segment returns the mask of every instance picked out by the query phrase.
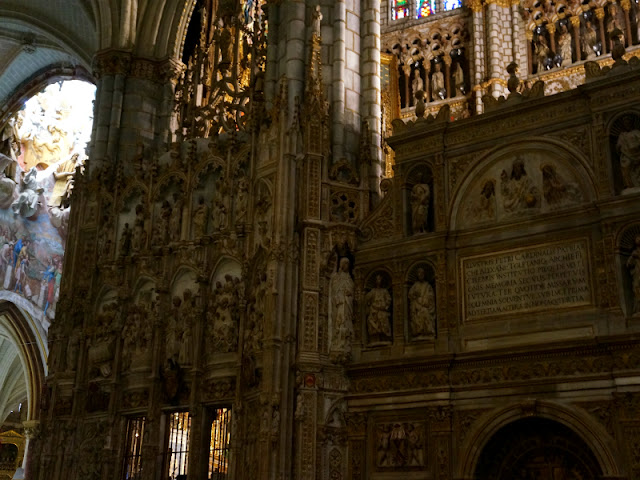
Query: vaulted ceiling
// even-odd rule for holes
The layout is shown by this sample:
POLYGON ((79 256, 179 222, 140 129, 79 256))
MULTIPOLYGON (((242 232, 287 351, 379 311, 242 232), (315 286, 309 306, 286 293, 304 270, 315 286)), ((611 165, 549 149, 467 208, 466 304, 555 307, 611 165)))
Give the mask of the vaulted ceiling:
POLYGON ((1 0, 0 5, 0 118, 8 102, 15 99, 16 94, 26 94, 29 87, 45 78, 48 72, 63 71, 72 74, 80 68, 90 73, 92 60, 96 52, 109 48, 116 48, 130 50, 137 55, 156 58, 178 55, 188 19, 191 14, 195 0, 1 0))
POLYGON ((20 403, 27 404, 27 386, 26 371, 21 361, 17 347, 9 337, 8 332, 4 331, 0 325, 0 426, 10 413, 14 410, 18 409, 20 403))

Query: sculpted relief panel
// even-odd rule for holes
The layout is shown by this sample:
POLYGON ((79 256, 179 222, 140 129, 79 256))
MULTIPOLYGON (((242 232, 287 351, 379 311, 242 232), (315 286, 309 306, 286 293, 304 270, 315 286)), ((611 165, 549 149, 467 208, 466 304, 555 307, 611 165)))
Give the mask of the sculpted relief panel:
POLYGON ((552 212, 584 203, 590 200, 592 196, 586 180, 574 167, 559 159, 555 159, 546 151, 515 153, 503 155, 496 161, 490 162, 480 171, 474 172, 461 192, 461 199, 457 209, 455 224, 457 228, 464 228, 491 223, 516 220, 521 217, 552 212))

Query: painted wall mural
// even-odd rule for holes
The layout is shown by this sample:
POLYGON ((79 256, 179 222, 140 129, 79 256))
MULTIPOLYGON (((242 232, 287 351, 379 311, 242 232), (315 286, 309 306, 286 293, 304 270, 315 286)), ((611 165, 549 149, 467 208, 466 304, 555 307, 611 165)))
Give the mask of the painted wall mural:
POLYGON ((93 102, 96 88, 87 82, 67 81, 50 85, 26 102, 24 107, 11 118, 0 133, 0 289, 11 292, 24 298, 34 306, 44 330, 47 330, 55 314, 55 307, 59 292, 70 209, 69 205, 76 173, 82 172, 86 146, 91 133, 93 102))

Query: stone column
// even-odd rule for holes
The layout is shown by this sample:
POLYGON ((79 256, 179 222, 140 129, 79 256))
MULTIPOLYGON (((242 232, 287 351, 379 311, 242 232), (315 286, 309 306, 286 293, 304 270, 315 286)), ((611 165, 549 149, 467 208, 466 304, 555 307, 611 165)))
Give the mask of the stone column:
POLYGON ((332 147, 333 155, 330 163, 340 160, 344 155, 344 149, 345 137, 344 133, 345 123, 345 90, 346 48, 345 40, 346 34, 346 4, 345 0, 338 0, 334 3, 333 12, 333 33, 334 39, 332 49, 332 71, 333 75, 332 82, 332 147))
POLYGON ((362 89, 362 117, 367 123, 371 137, 365 140, 366 144, 370 143, 372 163, 369 172, 370 177, 369 187, 372 192, 378 192, 381 172, 382 153, 381 146, 381 107, 380 103, 381 97, 380 68, 380 2, 376 0, 364 0, 361 22, 361 32, 362 32, 360 65, 362 89))
POLYGON ((631 7, 630 0, 620 0, 620 5, 624 12, 625 25, 625 29, 626 45, 627 47, 632 45, 632 37, 631 28, 630 13, 631 7))
POLYGON ((601 54, 607 53, 610 49, 606 43, 604 31, 604 19, 605 13, 604 8, 600 7, 595 9, 595 15, 598 20, 599 28, 599 34, 602 47, 601 54))
MULTIPOLYGON (((488 0, 486 13, 487 17, 487 23, 488 32, 484 35, 487 39, 488 61, 488 71, 486 76, 490 79, 504 78, 506 75, 506 66, 513 60, 512 33, 511 26, 512 22, 511 13, 510 2, 503 0, 488 0)), ((498 96, 505 93, 505 89, 500 83, 496 82, 491 85, 493 96, 498 96)))
POLYGON ((576 61, 581 61, 582 57, 580 38, 580 16, 574 15, 569 18, 573 31, 574 46, 576 53, 576 61))
MULTIPOLYGON (((472 70, 470 73, 473 85, 480 85, 483 81, 486 69, 485 62, 485 50, 484 40, 485 36, 484 29, 483 6, 481 0, 473 0, 469 2, 469 6, 472 12, 472 19, 471 23, 473 39, 473 57, 470 63, 472 70)), ((476 89, 476 106, 475 111, 479 114, 483 112, 484 106, 482 100, 483 93, 481 89, 476 89)))
POLYGON ((533 71, 533 55, 532 50, 533 32, 529 30, 526 31, 527 47, 527 60, 528 72, 530 75, 533 71))
POLYGON ((555 55, 557 52, 556 53, 555 35, 556 27, 554 23, 549 23, 546 27, 547 31, 549 34, 550 43, 549 44, 552 55, 555 55))
POLYGON ((451 65, 452 61, 450 55, 446 54, 444 56, 445 70, 444 75, 445 73, 445 82, 446 94, 447 98, 452 98, 451 81, 451 65))

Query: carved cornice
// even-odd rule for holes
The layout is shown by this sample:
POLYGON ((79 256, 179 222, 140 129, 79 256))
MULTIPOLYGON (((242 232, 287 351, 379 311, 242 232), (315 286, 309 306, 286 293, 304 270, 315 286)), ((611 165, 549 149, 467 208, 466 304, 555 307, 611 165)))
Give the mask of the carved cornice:
POLYGON ((108 49, 97 53, 93 62, 93 73, 96 78, 100 78, 104 76, 121 75, 134 77, 163 83, 167 81, 175 82, 185 67, 181 62, 175 59, 171 58, 161 60, 139 57, 134 57, 129 51, 108 49))
POLYGON ((450 386, 465 387, 494 384, 503 386, 508 383, 520 383, 565 381, 572 377, 582 380, 587 376, 616 375, 623 376, 625 371, 636 371, 640 366, 640 350, 634 342, 623 341, 600 345, 577 345, 573 348, 563 348, 552 351, 543 351, 531 353, 496 355, 485 355, 472 359, 457 359, 453 357, 441 357, 419 364, 386 366, 374 365, 353 368, 351 372, 353 394, 401 390, 408 391, 416 389, 450 386))
POLYGON ((486 4, 489 5, 494 4, 500 7, 507 8, 511 7, 511 0, 486 0, 486 4))

